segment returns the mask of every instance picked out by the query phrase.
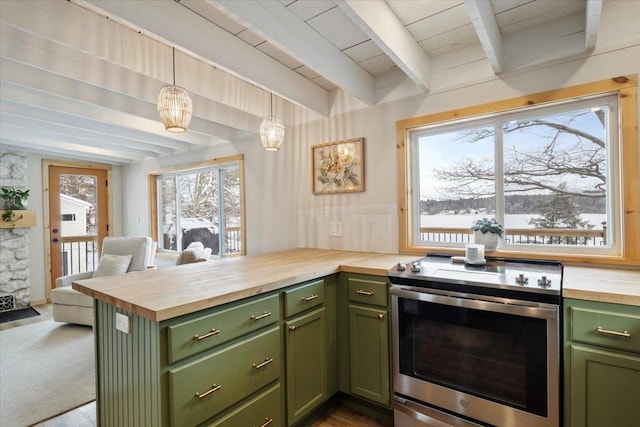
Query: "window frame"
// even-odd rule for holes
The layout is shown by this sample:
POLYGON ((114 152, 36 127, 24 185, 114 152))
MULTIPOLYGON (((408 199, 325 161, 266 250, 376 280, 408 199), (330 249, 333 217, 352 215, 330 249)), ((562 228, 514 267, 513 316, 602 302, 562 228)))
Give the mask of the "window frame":
MULTIPOLYGON (((150 210, 150 234, 153 240, 158 242, 160 237, 159 233, 158 192, 158 178, 164 176, 179 175, 192 172, 196 172, 213 168, 223 169, 227 166, 233 165, 237 165, 239 171, 240 187, 240 213, 241 223, 240 227, 241 239, 241 248, 240 253, 234 254, 228 254, 223 257, 243 256, 246 255, 246 228, 245 213, 244 162, 244 155, 236 155, 227 157, 213 159, 205 161, 176 166, 151 172, 148 176, 149 194, 150 200, 149 204, 150 210)), ((175 251, 164 249, 157 249, 161 252, 174 253, 175 251)))
POLYGON ((637 93, 637 75, 629 75, 587 84, 550 91, 433 114, 401 120, 396 123, 398 159, 399 237, 399 252, 405 254, 419 254, 424 255, 425 251, 455 254, 464 253, 464 247, 438 246, 418 244, 414 234, 417 208, 413 200, 413 194, 416 183, 410 174, 412 161, 411 148, 413 143, 411 139, 412 131, 424 128, 445 126, 455 122, 460 123, 466 120, 478 120, 500 114, 526 112, 552 103, 576 101, 588 97, 610 94, 614 94, 618 96, 620 112, 618 155, 618 164, 612 164, 612 173, 617 174, 618 186, 612 196, 621 199, 620 223, 615 238, 621 242, 618 254, 584 253, 572 253, 556 248, 542 252, 531 253, 530 246, 519 247, 515 245, 497 249, 495 256, 561 260, 561 261, 622 264, 640 264, 640 171, 637 164, 640 159, 637 129, 638 116, 637 93))

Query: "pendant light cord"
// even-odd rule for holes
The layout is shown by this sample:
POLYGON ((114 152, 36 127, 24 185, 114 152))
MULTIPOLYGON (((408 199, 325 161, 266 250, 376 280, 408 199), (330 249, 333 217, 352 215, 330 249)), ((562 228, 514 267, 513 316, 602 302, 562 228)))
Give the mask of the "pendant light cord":
POLYGON ((173 86, 175 86, 175 47, 172 48, 173 56, 173 86))

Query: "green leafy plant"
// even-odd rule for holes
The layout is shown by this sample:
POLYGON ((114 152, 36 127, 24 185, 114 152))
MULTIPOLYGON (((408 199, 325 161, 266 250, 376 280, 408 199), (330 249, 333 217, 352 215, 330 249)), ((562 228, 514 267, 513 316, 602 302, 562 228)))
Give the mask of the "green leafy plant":
POLYGON ((471 228, 472 231, 479 231, 483 234, 489 233, 496 234, 500 237, 502 237, 504 233, 504 227, 494 218, 489 219, 485 217, 474 222, 471 228))
POLYGON ((14 210, 22 210, 26 208, 24 202, 28 199, 30 190, 21 190, 13 188, 2 188, 0 196, 4 202, 4 211, 2 214, 2 220, 11 223, 15 226, 15 222, 23 218, 22 214, 16 217, 14 210))

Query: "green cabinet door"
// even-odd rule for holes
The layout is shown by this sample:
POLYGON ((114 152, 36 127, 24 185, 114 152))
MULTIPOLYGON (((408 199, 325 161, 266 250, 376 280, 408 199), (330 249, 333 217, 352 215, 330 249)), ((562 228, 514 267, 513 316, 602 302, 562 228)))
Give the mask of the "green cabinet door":
POLYGON ((388 311, 351 304, 349 308, 349 332, 350 370, 351 394, 388 406, 390 393, 389 368, 388 320, 387 312, 388 311))
POLYGON ((289 426, 293 425, 314 409, 326 399, 327 364, 326 349, 326 319, 325 308, 324 307, 285 322, 287 405, 287 420, 289 426))
POLYGON ((628 354, 586 346, 576 345, 570 345, 569 350, 571 367, 570 394, 568 405, 567 427, 635 427, 640 426, 640 357, 628 354))

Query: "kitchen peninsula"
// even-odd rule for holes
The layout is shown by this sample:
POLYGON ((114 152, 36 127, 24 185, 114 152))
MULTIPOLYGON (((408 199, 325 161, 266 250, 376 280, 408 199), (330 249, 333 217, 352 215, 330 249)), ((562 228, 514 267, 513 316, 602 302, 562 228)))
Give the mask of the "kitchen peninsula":
POLYGON ((351 394, 364 396, 390 414, 389 384, 388 327, 386 272, 397 263, 415 260, 416 256, 310 249, 295 249, 256 256, 239 257, 126 274, 117 278, 109 277, 78 281, 73 288, 96 299, 97 417, 99 426, 138 426, 203 425, 222 426, 255 425, 283 426, 300 425, 320 405, 340 390, 350 393, 350 374, 349 335, 342 323, 349 323, 349 303, 358 301, 360 312, 376 316, 360 318, 374 321, 363 333, 365 342, 379 344, 366 352, 368 365, 376 352, 381 367, 371 375, 358 369, 364 382, 351 394))
MULTIPOLYGON (((284 426, 303 425, 316 408, 339 391, 364 400, 383 413, 390 413, 388 332, 389 318, 386 272, 397 263, 415 260, 420 256, 311 249, 294 249, 261 255, 233 258, 127 274, 116 279, 107 277, 75 282, 73 288, 96 299, 97 404, 99 426, 135 426, 205 425, 218 426, 255 425, 284 426), (352 350, 363 342, 371 347, 362 352, 368 356, 362 366, 352 350), (374 370, 378 377, 361 368, 373 361, 374 370), (364 340, 357 340, 356 334, 367 334, 364 340)), ((565 266, 564 288, 571 298, 640 306, 640 288, 635 281, 640 274, 637 270, 607 270, 607 285, 589 280, 599 268, 565 266)))

